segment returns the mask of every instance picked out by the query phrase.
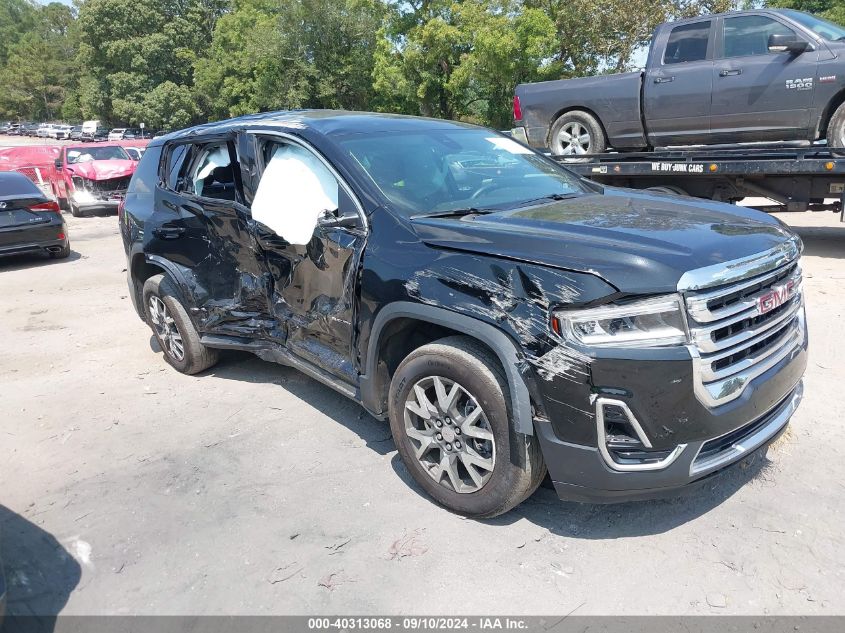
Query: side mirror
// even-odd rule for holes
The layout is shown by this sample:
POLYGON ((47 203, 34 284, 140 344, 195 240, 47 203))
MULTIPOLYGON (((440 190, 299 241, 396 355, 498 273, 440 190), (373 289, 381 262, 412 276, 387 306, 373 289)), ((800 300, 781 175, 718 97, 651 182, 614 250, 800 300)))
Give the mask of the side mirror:
POLYGON ((54 164, 57 169, 62 169, 63 165, 62 163, 62 159, 60 157, 55 159, 54 164))
POLYGON ((360 226, 360 220, 357 214, 352 214, 340 215, 338 209, 332 210, 325 209, 319 217, 318 221, 319 225, 328 228, 354 228, 360 226))
POLYGON ((793 34, 771 34, 768 40, 768 50, 772 53, 776 53, 789 52, 795 54, 799 54, 804 52, 811 48, 809 42, 805 40, 796 38, 793 34))

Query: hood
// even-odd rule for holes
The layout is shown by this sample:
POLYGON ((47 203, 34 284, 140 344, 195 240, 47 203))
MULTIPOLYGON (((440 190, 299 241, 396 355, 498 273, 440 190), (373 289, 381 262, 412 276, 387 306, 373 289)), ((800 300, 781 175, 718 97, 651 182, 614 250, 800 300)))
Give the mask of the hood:
POLYGON ((783 244, 794 235, 784 224, 762 212, 726 204, 664 194, 634 192, 607 188, 605 194, 592 194, 540 206, 460 218, 418 218, 411 221, 419 237, 429 245, 502 257, 598 275, 624 293, 646 294, 676 291, 679 279, 685 272, 757 254, 783 244))
POLYGON ((82 162, 68 165, 68 170, 74 175, 93 180, 103 180, 131 176, 134 172, 137 163, 131 160, 117 159, 110 160, 98 160, 82 162))

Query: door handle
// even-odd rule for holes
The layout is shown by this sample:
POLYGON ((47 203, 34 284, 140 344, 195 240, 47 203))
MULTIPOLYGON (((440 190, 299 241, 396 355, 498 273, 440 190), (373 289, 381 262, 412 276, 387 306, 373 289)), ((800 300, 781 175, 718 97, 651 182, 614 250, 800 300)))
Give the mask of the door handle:
POLYGON ((185 227, 174 227, 162 226, 152 230, 153 235, 162 240, 172 240, 181 237, 185 232, 185 227))
POLYGON ((670 76, 668 77, 657 77, 654 79, 654 83, 657 84, 668 83, 674 81, 675 77, 674 76, 670 76))
POLYGON ((720 77, 737 76, 742 74, 742 69, 722 69, 719 74, 720 77))
POLYGON ((191 214, 196 215, 203 215, 203 209, 200 205, 189 203, 182 203, 180 206, 182 210, 191 214))

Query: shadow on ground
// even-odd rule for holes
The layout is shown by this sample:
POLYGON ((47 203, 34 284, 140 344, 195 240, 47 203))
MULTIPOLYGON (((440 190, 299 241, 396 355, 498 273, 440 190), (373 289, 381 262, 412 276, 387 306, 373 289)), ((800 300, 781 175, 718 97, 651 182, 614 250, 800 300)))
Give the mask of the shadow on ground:
POLYGON ((51 633, 54 629, 56 616, 66 604, 70 594, 81 580, 81 567, 56 538, 23 517, 0 505, 0 556, 5 573, 7 588, 6 616, 0 628, 3 633, 51 633))
MULTIPOLYGON (((714 477, 693 492, 672 498, 610 505, 573 503, 560 501, 553 490, 544 486, 517 508, 501 517, 483 522, 489 526, 506 526, 523 518, 558 535, 586 539, 612 539, 664 533, 705 514, 728 499, 741 488, 756 479, 764 479, 768 461, 763 450, 751 455, 742 463, 714 477)), ((358 435, 369 448, 382 455, 396 451, 388 424, 373 418, 360 406, 326 386, 293 369, 260 360, 245 352, 227 352, 222 355, 220 363, 206 373, 221 378, 279 386, 358 435)), ((391 461, 394 471, 410 488, 426 500, 431 498, 416 484, 396 453, 391 461)), ((158 348, 152 341, 150 347, 158 348)))
POLYGON ((81 254, 72 249, 70 254, 67 258, 59 259, 53 259, 49 255, 38 253, 0 256, 0 272, 9 272, 43 267, 53 265, 59 266, 66 263, 77 260, 81 258, 81 254))
POLYGON ((804 255, 817 257, 841 259, 845 258, 845 222, 837 226, 817 227, 795 226, 791 227, 801 238, 804 244, 804 255))

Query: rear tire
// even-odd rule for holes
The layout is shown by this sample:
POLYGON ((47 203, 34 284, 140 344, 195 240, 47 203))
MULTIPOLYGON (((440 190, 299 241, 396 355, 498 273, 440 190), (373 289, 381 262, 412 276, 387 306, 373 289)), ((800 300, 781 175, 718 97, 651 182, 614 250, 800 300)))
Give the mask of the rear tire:
POLYGON ((833 148, 845 148, 845 103, 842 103, 836 110, 830 120, 827 130, 826 138, 828 147, 833 148))
POLYGON ((607 140, 599 121, 589 113, 579 110, 572 110, 561 115, 552 125, 549 140, 549 147, 553 155, 562 156, 573 162, 581 162, 589 159, 578 158, 580 155, 602 153, 607 149, 607 140))
POLYGON ((61 248, 61 250, 57 252, 50 252, 49 255, 52 259, 63 259, 69 257, 71 251, 69 241, 61 248))
POLYGON ((73 202, 72 201, 68 204, 70 204, 70 209, 72 216, 77 218, 82 217, 82 213, 78 206, 73 202))
POLYGON ((218 350, 207 347, 200 342, 200 338, 178 296, 170 280, 163 275, 156 275, 146 281, 143 288, 143 301, 145 317, 153 332, 167 362, 181 373, 196 374, 216 364, 219 358, 218 350))
POLYGON ((389 416, 392 435, 401 458, 414 479, 436 502, 453 511, 474 518, 489 518, 505 513, 523 501, 535 491, 545 475, 545 466, 536 437, 516 433, 511 423, 510 399, 506 381, 497 359, 484 347, 469 337, 454 336, 445 338, 419 348, 407 356, 398 367, 391 381, 389 397, 389 416))

